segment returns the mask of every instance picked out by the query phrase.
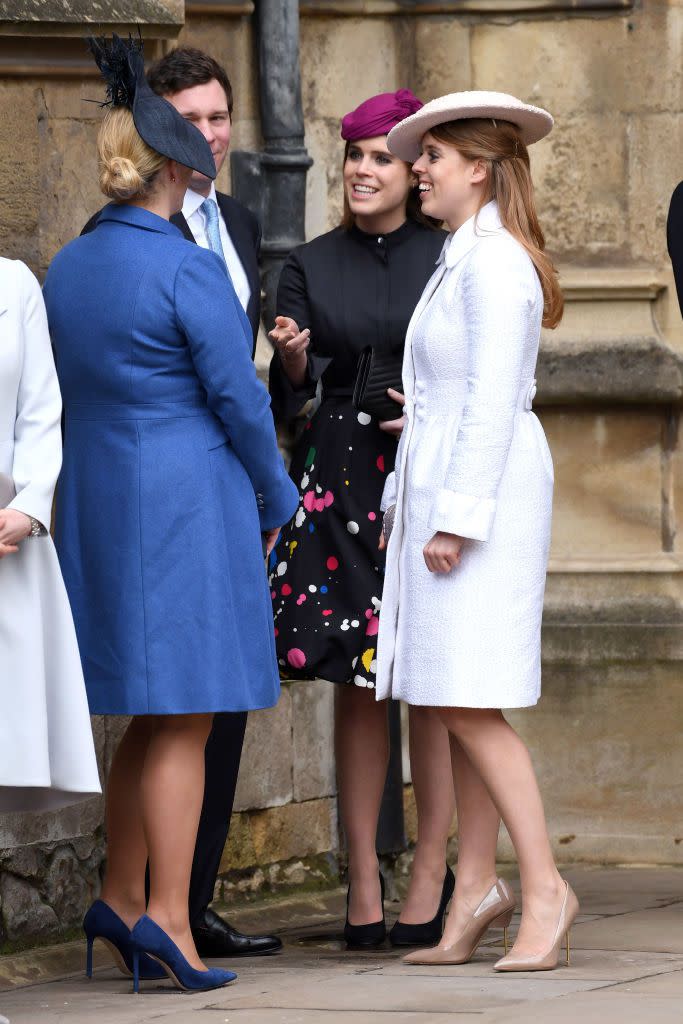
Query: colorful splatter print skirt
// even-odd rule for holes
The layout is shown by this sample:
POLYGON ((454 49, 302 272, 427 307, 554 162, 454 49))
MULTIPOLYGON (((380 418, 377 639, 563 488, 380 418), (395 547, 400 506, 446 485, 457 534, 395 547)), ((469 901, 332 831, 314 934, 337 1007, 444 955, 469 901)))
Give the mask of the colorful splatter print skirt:
POLYGON ((375 686, 376 648, 385 556, 377 549, 381 524, 380 503, 387 474, 393 470, 398 441, 380 430, 374 420, 355 411, 347 397, 328 397, 303 431, 294 453, 290 473, 300 492, 300 503, 294 519, 283 531, 269 563, 278 660, 283 678, 319 678, 371 688, 375 686))

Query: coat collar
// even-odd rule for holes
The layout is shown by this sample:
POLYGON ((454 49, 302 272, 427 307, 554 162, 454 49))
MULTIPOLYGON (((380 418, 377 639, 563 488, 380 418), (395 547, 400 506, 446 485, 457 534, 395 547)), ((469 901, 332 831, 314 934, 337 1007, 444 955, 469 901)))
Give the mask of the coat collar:
POLYGON ((444 261, 447 268, 451 269, 484 237, 504 231, 496 202, 492 200, 481 208, 478 213, 465 222, 459 229, 447 238, 440 259, 444 261))
POLYGON ((260 281, 257 276, 258 284, 255 284, 250 275, 249 264, 254 262, 255 248, 253 237, 246 228, 247 222, 244 218, 235 215, 237 203, 230 197, 216 190, 216 199, 228 233, 247 274, 252 291, 252 298, 255 291, 260 292, 260 281))
POLYGON ((401 226, 386 234, 369 233, 360 229, 355 223, 350 227, 348 234, 353 238, 371 248, 376 246, 379 240, 382 239, 384 245, 390 249, 409 240, 416 234, 419 229, 419 224, 408 216, 401 226))
POLYGON ((14 275, 10 274, 12 269, 19 261, 12 261, 5 257, 0 257, 0 318, 9 310, 11 302, 10 296, 14 293, 15 288, 14 283, 14 275))
POLYGON ((170 235, 181 235, 180 229, 163 218, 141 207, 125 204, 112 203, 106 206, 102 211, 98 219, 98 225, 107 221, 122 223, 145 230, 153 231, 170 235))
POLYGON ((176 226, 187 240, 193 243, 197 242, 182 212, 171 215, 170 223, 176 226))

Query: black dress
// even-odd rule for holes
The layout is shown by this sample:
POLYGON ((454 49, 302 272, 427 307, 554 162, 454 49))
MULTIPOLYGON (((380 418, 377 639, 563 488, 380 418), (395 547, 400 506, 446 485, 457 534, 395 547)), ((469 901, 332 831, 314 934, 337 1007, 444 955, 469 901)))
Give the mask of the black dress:
POLYGON ((435 266, 446 235, 408 220, 398 229, 382 237, 340 227, 294 250, 283 268, 278 288, 277 310, 311 331, 306 382, 301 389, 293 389, 275 352, 269 373, 274 415, 281 422, 290 422, 321 385, 321 403, 295 445, 290 473, 300 492, 300 504, 294 520, 283 531, 269 563, 278 657, 283 677, 324 679, 374 688, 376 643, 385 556, 377 549, 381 524, 380 503, 386 475, 393 470, 398 440, 380 430, 375 420, 353 409, 351 398, 359 353, 366 345, 381 346, 401 354, 410 317, 435 266))

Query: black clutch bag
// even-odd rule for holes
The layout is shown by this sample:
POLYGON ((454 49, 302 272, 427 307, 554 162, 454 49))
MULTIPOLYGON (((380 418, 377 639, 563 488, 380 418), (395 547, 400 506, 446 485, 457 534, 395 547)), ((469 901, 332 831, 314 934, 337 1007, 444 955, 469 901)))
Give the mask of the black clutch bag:
POLYGON ((380 421, 397 419, 403 415, 403 407, 388 396, 387 389, 391 388, 403 393, 402 376, 402 354, 369 346, 362 351, 359 360, 353 396, 353 407, 374 417, 380 421))

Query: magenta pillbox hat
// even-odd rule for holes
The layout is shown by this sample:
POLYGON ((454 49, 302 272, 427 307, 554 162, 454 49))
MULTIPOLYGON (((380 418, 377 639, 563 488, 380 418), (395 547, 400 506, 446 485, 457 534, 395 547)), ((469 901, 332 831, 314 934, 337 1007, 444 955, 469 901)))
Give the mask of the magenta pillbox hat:
POLYGON ((408 89, 401 89, 395 92, 378 94, 361 103, 357 108, 343 117, 341 124, 341 136, 345 141, 350 141, 387 135, 392 128, 407 117, 421 109, 424 104, 408 89))

